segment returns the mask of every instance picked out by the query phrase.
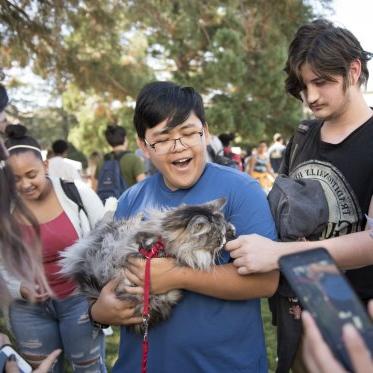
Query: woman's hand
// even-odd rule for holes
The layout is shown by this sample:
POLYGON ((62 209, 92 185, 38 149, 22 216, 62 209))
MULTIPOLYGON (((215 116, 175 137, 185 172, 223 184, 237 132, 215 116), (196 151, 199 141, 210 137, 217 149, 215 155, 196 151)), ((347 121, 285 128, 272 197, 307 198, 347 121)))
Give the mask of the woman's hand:
POLYGON ((307 311, 302 311, 302 319, 304 328, 303 351, 303 359, 310 373, 326 373, 330 372, 337 373, 348 373, 342 366, 334 357, 331 351, 323 339, 319 330, 315 322, 312 317, 307 311))
MULTIPOLYGON (((112 280, 105 285, 101 291, 99 297, 95 302, 91 309, 92 318, 99 323, 110 325, 124 325, 137 324, 142 322, 142 317, 135 316, 135 306, 133 302, 127 301, 123 301, 117 298, 115 290, 121 279, 117 278, 112 280)), ((140 290, 136 288, 126 287, 127 293, 138 294, 140 290)))
MULTIPOLYGON (((310 373, 325 373, 329 372, 338 373, 347 373, 347 371, 333 355, 327 344, 323 339, 317 326, 311 315, 307 311, 303 311, 302 316, 304 329, 303 350, 303 358, 310 373)), ((373 372, 373 362, 371 358, 370 353, 358 331, 350 324, 343 326, 343 339, 355 373, 360 373, 373 372)), ((371 301, 369 305, 369 313, 373 318, 373 302, 371 301)))
POLYGON ((20 291, 22 298, 31 302, 35 302, 37 303, 42 302, 46 300, 50 297, 49 293, 43 289, 38 285, 34 284, 26 284, 22 282, 21 284, 20 291))
MULTIPOLYGON (((51 353, 44 359, 36 370, 33 370, 34 373, 48 373, 49 370, 61 352, 62 350, 60 349, 56 349, 58 350, 55 350, 51 353)), ((20 369, 18 367, 17 362, 15 358, 15 354, 14 357, 8 360, 8 361, 5 366, 5 373, 21 373, 20 369)))
MULTIPOLYGON (((56 349, 45 358, 37 369, 32 372, 37 373, 47 373, 50 368, 61 352, 63 350, 59 349, 56 349)), ((8 373, 20 373, 16 360, 12 359, 8 360, 5 367, 5 372, 8 373)), ((0 333, 0 347, 4 345, 5 344, 10 344, 10 341, 7 335, 0 333)))
POLYGON ((36 373, 47 373, 62 351, 61 349, 56 349, 47 356, 41 363, 37 369, 32 372, 36 373))
MULTIPOLYGON (((151 258, 150 272, 151 278, 150 282, 152 294, 162 294, 174 289, 182 289, 182 282, 181 280, 183 272, 186 268, 177 266, 173 258, 151 258)), ((144 287, 145 263, 146 263, 145 259, 132 257, 128 259, 128 264, 125 270, 125 275, 130 282, 138 286, 144 287)))
POLYGON ((278 261, 280 250, 278 247, 281 244, 256 234, 252 234, 250 235, 246 235, 240 236, 236 239, 228 242, 225 247, 226 250, 230 252, 230 256, 234 259, 233 263, 238 269, 239 274, 244 275, 261 272, 269 272, 278 268, 278 261))
POLYGON ((10 344, 10 340, 9 340, 8 336, 2 333, 0 333, 0 347, 4 345, 5 344, 10 344))

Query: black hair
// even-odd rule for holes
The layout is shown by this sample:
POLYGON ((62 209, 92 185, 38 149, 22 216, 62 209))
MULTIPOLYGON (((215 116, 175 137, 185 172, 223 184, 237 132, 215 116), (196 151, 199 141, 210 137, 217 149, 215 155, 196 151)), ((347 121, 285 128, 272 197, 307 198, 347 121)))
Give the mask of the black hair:
POLYGON ((232 133, 223 133, 218 136, 218 137, 224 147, 227 147, 231 144, 229 143, 235 139, 235 135, 232 133))
POLYGON ((134 116, 134 124, 139 138, 144 140, 146 129, 154 127, 167 119, 167 126, 173 128, 187 120, 192 112, 198 117, 204 126, 206 125, 205 115, 202 97, 191 87, 183 87, 171 82, 163 81, 158 81, 147 84, 143 87, 138 96, 136 102, 136 106, 134 116))
POLYGON ((0 85, 0 112, 4 111, 5 107, 7 106, 9 102, 9 98, 7 92, 5 88, 1 83, 0 85))
POLYGON ((54 154, 58 155, 62 155, 63 154, 67 151, 68 147, 68 143, 64 140, 63 139, 59 139, 59 140, 54 141, 52 145, 52 149, 54 154))
POLYGON ((114 147, 115 146, 123 145, 125 141, 126 135, 126 129, 116 124, 110 124, 112 125, 108 125, 105 131, 105 137, 110 146, 114 147))
POLYGON ((10 150, 10 155, 15 154, 23 153, 28 151, 29 152, 33 152, 36 157, 42 160, 42 156, 40 152, 41 148, 38 142, 32 137, 27 135, 27 128, 19 123, 14 125, 8 125, 6 128, 5 133, 7 137, 5 144, 6 148, 9 149, 14 146, 23 145, 25 146, 10 150), (39 151, 35 149, 29 148, 27 146, 31 146, 35 148, 39 149, 39 151))
POLYGON ((366 84, 369 77, 369 72, 367 66, 367 62, 371 59, 372 54, 364 50, 355 36, 349 30, 339 27, 334 26, 331 22, 323 19, 318 19, 308 24, 301 26, 296 33, 293 40, 289 46, 287 62, 284 70, 287 74, 285 85, 288 93, 301 100, 300 92, 304 89, 304 84, 301 77, 300 70, 305 63, 308 63, 316 74, 322 78, 329 81, 335 81, 335 76, 343 76, 344 90, 349 86, 349 70, 352 62, 359 59, 361 63, 361 74, 359 78, 359 85, 366 84))

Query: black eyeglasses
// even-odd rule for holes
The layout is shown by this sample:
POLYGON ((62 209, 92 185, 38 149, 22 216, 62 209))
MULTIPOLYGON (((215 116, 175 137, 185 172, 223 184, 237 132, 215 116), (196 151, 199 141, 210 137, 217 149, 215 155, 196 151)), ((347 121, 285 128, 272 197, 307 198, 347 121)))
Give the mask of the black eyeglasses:
POLYGON ((158 154, 163 155, 161 154, 166 154, 173 151, 176 146, 176 142, 179 141, 181 145, 187 148, 195 146, 201 144, 201 139, 203 135, 203 129, 202 131, 198 131, 190 133, 178 138, 174 139, 167 140, 155 142, 151 144, 145 139, 144 140, 145 144, 154 150, 158 154))

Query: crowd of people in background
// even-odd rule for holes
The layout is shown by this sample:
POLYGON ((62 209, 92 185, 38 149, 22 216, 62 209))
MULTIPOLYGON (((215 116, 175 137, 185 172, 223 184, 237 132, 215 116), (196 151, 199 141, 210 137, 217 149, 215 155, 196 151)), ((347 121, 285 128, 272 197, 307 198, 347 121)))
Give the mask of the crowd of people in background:
MULTIPOLYGON (((69 144, 66 140, 60 139, 54 141, 45 156, 48 160, 48 172, 51 177, 58 177, 69 181, 80 180, 85 182, 96 191, 100 170, 105 160, 111 157, 120 159, 121 172, 129 187, 149 176, 153 175, 157 170, 140 148, 136 148, 134 152, 128 151, 128 141, 125 128, 117 124, 109 124, 103 134, 112 149, 111 153, 103 154, 99 150, 91 152, 87 160, 87 167, 83 169, 82 162, 69 158, 69 144), (124 154, 128 156, 121 159, 124 154)), ((246 151, 234 141, 236 136, 232 133, 223 133, 216 136, 211 135, 207 156, 209 162, 215 162, 216 154, 232 161, 231 165, 239 170, 247 173, 259 182, 264 191, 269 193, 279 169, 286 148, 282 135, 277 132, 273 137, 273 142, 268 148, 266 139, 261 141, 246 151), (209 149, 213 149, 214 157, 210 154, 209 149)))
MULTIPOLYGON (((227 243, 213 272, 177 267, 172 258, 152 258, 151 292, 158 293, 180 288, 184 290, 184 299, 172 310, 172 317, 151 330, 149 337, 151 348, 147 354, 149 372, 267 372, 268 366, 260 309, 260 298, 272 297, 271 309, 277 329, 278 373, 327 371, 331 365, 336 373, 345 371, 340 362, 333 356, 309 313, 303 313, 305 335, 302 343, 301 307, 279 273, 279 257, 297 250, 304 251, 321 245, 327 249, 347 275, 365 306, 373 296, 372 269, 372 231, 367 221, 373 216, 373 162, 372 109, 365 103, 360 89, 369 77, 366 65, 370 56, 351 33, 324 20, 318 20, 299 28, 291 44, 285 70, 287 91, 310 108, 317 120, 300 129, 309 137, 298 152, 297 133, 286 144, 281 134, 275 132, 270 146, 262 139, 246 154, 234 146, 235 135, 231 133, 212 134, 206 119, 201 95, 191 87, 183 87, 171 82, 153 82, 144 86, 137 97, 134 118, 137 141, 137 151, 129 150, 126 129, 117 123, 109 123, 103 134, 111 151, 105 154, 99 149, 89 155, 87 169, 69 158, 69 144, 62 138, 51 143, 52 152, 46 158, 38 142, 21 124, 8 124, 4 112, 9 100, 6 90, 0 84, 0 294, 7 294, 6 308, 10 327, 20 352, 38 372, 63 372, 66 358, 74 372, 105 372, 105 331, 109 325, 121 325, 119 353, 112 372, 135 372, 140 370, 143 336, 133 334, 127 326, 144 321, 131 302, 118 299, 115 295, 115 278, 105 286, 97 299, 87 299, 77 292, 77 284, 59 274, 59 254, 92 229, 105 213, 104 205, 109 196, 119 199, 114 219, 130 218, 149 209, 172 208, 184 203, 197 205, 219 198, 225 198, 224 215, 235 227, 237 238, 227 243), (329 219, 317 241, 277 242, 277 223, 266 197, 280 173, 294 179, 307 177, 312 174, 320 179, 328 172, 336 177, 328 195, 329 219), (341 202, 342 186, 347 202, 341 202)), ((356 329, 347 324, 342 334, 355 372, 360 373, 373 370, 371 355, 356 329)), ((144 260, 130 260, 130 294, 142 294, 144 286, 144 260)))

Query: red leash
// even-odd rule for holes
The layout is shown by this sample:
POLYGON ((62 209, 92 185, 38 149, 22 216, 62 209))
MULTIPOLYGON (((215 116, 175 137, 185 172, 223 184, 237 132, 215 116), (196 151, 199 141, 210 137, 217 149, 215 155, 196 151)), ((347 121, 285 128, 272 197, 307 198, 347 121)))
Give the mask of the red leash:
POLYGON ((142 368, 141 373, 147 373, 147 362, 149 346, 148 337, 148 329, 150 314, 149 300, 150 292, 150 262, 153 257, 158 257, 159 253, 164 250, 164 244, 160 239, 153 244, 150 250, 146 250, 146 249, 140 246, 139 251, 146 259, 145 271, 144 288, 144 294, 143 319, 143 324, 144 328, 143 341, 142 364, 142 368))

